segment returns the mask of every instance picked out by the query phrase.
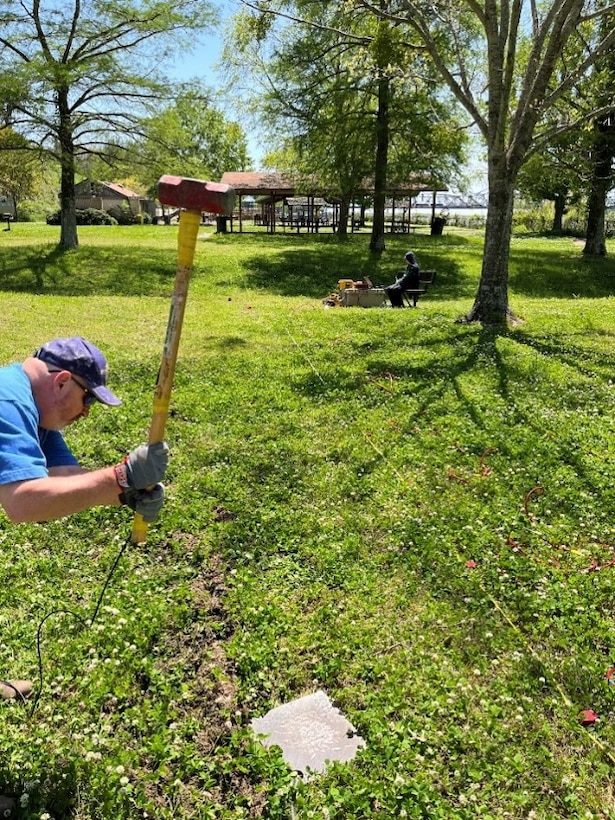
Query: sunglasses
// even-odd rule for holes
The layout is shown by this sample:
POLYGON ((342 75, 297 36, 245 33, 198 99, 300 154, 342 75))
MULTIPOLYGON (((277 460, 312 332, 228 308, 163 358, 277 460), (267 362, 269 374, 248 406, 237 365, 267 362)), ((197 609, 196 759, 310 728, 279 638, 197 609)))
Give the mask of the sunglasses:
MULTIPOLYGON (((82 399, 84 408, 90 408, 97 400, 96 396, 84 385, 75 377, 70 373, 71 380, 75 382, 83 391, 84 394, 82 399)), ((64 372, 58 369, 48 369, 48 373, 64 372)))
POLYGON ((71 374, 71 379, 83 390, 84 394, 82 399, 84 408, 90 408, 97 400, 95 395, 85 386, 79 381, 71 374))

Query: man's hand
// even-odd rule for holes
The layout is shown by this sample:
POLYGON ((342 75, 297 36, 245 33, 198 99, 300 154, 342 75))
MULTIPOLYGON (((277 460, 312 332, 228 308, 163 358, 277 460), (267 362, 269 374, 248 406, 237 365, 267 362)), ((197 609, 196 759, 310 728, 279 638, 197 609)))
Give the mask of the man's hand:
POLYGON ((129 488, 142 490, 157 484, 163 479, 167 468, 169 449, 165 441, 153 444, 144 444, 134 450, 125 458, 123 462, 115 467, 116 479, 120 488, 125 489, 129 488))
POLYGON ((120 496, 120 501, 129 506, 138 514, 142 517, 145 523, 151 523, 157 519, 163 504, 165 495, 164 486, 158 482, 151 490, 138 489, 131 487, 124 490, 120 496))

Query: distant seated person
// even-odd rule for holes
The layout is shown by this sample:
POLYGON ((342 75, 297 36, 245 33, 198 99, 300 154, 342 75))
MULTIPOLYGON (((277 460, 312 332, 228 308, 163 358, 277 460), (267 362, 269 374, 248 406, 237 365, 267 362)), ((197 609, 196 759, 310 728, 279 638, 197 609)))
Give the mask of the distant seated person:
MULTIPOLYGON (((403 292, 406 290, 418 290, 420 283, 420 271, 413 252, 410 251, 405 254, 405 260, 407 264, 404 272, 396 278, 396 282, 385 289, 391 303, 392 307, 403 308, 403 292)), ((414 307, 418 299, 418 294, 413 294, 414 307)))

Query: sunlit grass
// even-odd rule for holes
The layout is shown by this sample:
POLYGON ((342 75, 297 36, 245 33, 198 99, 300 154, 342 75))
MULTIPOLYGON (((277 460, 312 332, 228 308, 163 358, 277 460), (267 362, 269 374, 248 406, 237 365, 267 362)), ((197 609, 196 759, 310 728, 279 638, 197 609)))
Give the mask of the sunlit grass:
MULTIPOLYGON (((132 525, 125 509, 98 509, 51 524, 14 527, 1 517, 0 668, 4 676, 37 678, 36 633, 45 614, 58 610, 42 627, 43 687, 35 714, 14 703, 2 703, 0 792, 29 795, 23 817, 132 818, 330 817, 523 818, 611 817, 615 811, 611 782, 615 688, 605 678, 614 657, 615 457, 613 438, 615 304, 607 283, 612 261, 588 262, 570 240, 516 239, 511 267, 512 305, 526 321, 514 330, 498 332, 454 323, 471 304, 480 269, 481 235, 452 231, 442 237, 411 237, 421 265, 438 269, 437 284, 416 310, 324 310, 321 300, 344 273, 370 269, 384 276, 397 269, 409 239, 394 238, 380 261, 368 256, 365 235, 340 246, 330 238, 209 235, 198 244, 167 431, 172 450, 167 505, 143 547, 129 547, 112 579, 95 625, 87 628, 107 574, 132 525), (296 782, 279 756, 253 742, 247 724, 267 708, 322 687, 367 741, 356 759, 304 784, 296 782), (601 720, 581 727, 578 713, 591 707, 601 720), (575 271, 578 294, 569 299, 570 271, 575 271)), ((38 270, 42 288, 31 287, 31 267, 15 264, 2 294, 1 360, 17 360, 54 335, 83 332, 109 353, 114 390, 125 399, 121 409, 95 408, 88 420, 68 432, 68 440, 87 466, 112 463, 147 435, 154 385, 164 340, 175 262, 174 227, 119 230, 112 244, 103 227, 81 233, 82 247, 66 256, 51 254, 38 270)), ((1 263, 31 259, 35 230, 15 243, 19 223, 0 240, 1 263)))

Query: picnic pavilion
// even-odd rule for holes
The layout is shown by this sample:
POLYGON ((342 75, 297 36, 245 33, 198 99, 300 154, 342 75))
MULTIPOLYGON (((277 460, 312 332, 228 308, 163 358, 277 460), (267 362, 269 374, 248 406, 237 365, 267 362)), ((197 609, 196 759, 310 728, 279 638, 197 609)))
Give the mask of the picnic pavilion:
MULTIPOLYGON (((230 227, 232 232, 234 220, 238 220, 240 234, 246 218, 253 219, 254 224, 266 228, 268 233, 276 233, 276 229, 317 232, 324 227, 329 227, 335 232, 339 223, 340 204, 338 199, 328 196, 323 190, 309 190, 309 185, 303 177, 294 179, 291 175, 275 172, 225 172, 220 182, 232 186, 237 196, 236 211, 230 219, 230 227), (253 198, 258 210, 246 217, 244 202, 248 197, 253 198)), ((433 191, 432 212, 432 223, 435 217, 436 199, 437 192, 448 190, 440 181, 425 175, 417 175, 403 184, 393 186, 386 192, 391 216, 384 225, 392 233, 409 233, 411 229, 411 199, 421 192, 433 191), (396 216, 401 210, 401 219, 396 216)), ((355 192, 357 197, 368 197, 374 194, 373 180, 364 180, 355 192)), ((353 231, 360 221, 353 201, 350 215, 353 231)), ((226 230, 226 218, 223 225, 222 230, 226 230)))

